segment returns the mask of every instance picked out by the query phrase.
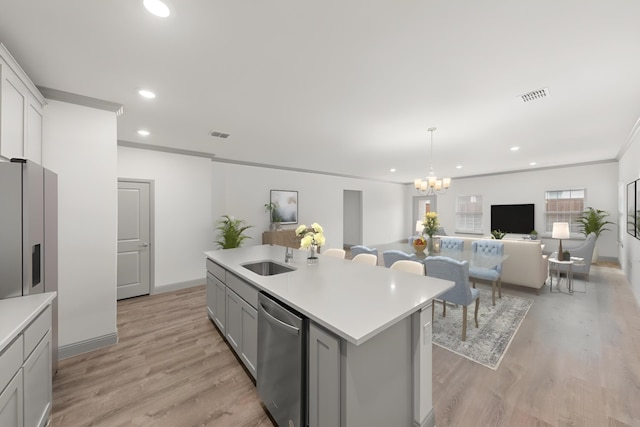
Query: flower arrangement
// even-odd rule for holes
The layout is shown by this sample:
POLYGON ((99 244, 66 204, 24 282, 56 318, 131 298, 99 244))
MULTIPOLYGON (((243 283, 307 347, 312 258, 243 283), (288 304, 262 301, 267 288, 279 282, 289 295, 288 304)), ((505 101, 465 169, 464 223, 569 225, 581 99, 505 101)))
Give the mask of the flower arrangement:
POLYGON ((314 223, 309 227, 303 224, 298 227, 295 231, 296 235, 301 237, 300 248, 308 248, 311 246, 323 246, 325 243, 325 238, 323 232, 323 228, 318 223, 314 223))
POLYGON ((424 228, 423 230, 423 234, 426 234, 431 238, 437 231, 440 225, 438 218, 438 214, 435 212, 427 212, 424 219, 423 224, 424 228))

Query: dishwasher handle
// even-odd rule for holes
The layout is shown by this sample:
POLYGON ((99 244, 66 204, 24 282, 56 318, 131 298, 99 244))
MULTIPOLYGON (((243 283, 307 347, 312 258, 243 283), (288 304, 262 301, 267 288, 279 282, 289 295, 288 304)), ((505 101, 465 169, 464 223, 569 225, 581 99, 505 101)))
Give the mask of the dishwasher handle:
POLYGON ((268 314, 267 308, 262 301, 259 301, 259 307, 264 315, 266 320, 268 321, 274 326, 278 327, 283 330, 287 332, 297 336, 300 332, 299 328, 284 322, 276 318, 269 313, 268 314))

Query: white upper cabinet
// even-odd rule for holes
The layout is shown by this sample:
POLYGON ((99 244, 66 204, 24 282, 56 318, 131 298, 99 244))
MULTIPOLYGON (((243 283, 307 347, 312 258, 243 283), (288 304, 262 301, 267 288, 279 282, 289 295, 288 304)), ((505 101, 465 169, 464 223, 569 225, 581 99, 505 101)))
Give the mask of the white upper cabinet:
POLYGON ((0 43, 0 156, 8 160, 15 157, 26 158, 40 164, 42 163, 43 108, 46 103, 44 98, 3 44, 0 43))

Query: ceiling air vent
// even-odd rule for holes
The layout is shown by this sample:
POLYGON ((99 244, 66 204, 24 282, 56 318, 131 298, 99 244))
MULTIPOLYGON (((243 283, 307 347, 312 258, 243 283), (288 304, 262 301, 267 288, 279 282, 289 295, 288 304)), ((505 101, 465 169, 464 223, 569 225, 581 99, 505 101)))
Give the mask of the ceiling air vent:
POLYGON ((532 91, 528 93, 521 95, 520 96, 523 102, 528 102, 540 99, 549 96, 549 92, 548 88, 544 88, 538 90, 532 91))
POLYGON ((231 134, 215 131, 211 131, 210 134, 210 136, 224 139, 228 138, 230 135, 231 134))

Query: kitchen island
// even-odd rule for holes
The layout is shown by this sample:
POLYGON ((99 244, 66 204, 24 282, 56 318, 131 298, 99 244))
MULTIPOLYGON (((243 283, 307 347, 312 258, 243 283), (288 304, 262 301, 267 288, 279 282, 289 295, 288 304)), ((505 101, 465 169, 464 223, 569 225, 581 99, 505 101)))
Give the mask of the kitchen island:
POLYGON ((452 282, 352 262, 348 260, 321 256, 318 265, 306 265, 306 251, 294 250, 293 260, 288 264, 292 271, 265 276, 243 267, 250 262, 271 261, 284 265, 285 251, 284 247, 265 245, 207 252, 207 304, 209 315, 255 379, 261 374, 256 370, 257 308, 257 292, 264 292, 308 318, 307 412, 309 426, 433 426, 435 421, 431 396, 432 382, 431 306, 433 299, 453 286, 452 282))
POLYGON ((0 300, 0 427, 43 427, 48 424, 52 406, 52 347, 51 337, 52 313, 51 306, 57 292, 48 292, 0 300))

